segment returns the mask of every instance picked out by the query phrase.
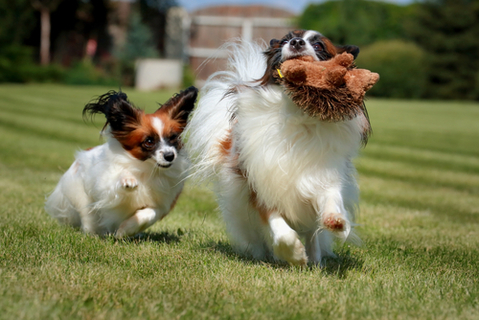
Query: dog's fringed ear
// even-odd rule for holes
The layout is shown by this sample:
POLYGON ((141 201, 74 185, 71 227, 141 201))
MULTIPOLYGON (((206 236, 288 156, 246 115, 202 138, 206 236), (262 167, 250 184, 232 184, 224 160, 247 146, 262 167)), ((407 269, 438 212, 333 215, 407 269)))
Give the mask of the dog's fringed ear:
POLYGON ((113 132, 118 131, 123 131, 128 124, 138 123, 142 111, 134 106, 129 102, 126 94, 120 91, 118 92, 112 90, 100 96, 86 105, 83 110, 83 117, 86 118, 88 114, 92 117, 96 114, 104 114, 107 120, 102 130, 103 131, 109 124, 113 132))
POLYGON ((360 50, 358 46, 352 45, 346 45, 344 46, 336 46, 336 50, 337 54, 341 54, 341 53, 345 52, 349 53, 353 55, 354 59, 356 59, 359 54, 360 50))
POLYGON ((271 39, 270 42, 270 47, 276 49, 280 47, 280 40, 275 39, 271 39))
POLYGON ((167 113, 171 119, 176 120, 180 122, 184 125, 186 125, 189 116, 191 112, 194 108, 197 98, 198 94, 198 90, 195 86, 191 86, 186 89, 175 95, 171 98, 156 111, 162 113, 167 113))

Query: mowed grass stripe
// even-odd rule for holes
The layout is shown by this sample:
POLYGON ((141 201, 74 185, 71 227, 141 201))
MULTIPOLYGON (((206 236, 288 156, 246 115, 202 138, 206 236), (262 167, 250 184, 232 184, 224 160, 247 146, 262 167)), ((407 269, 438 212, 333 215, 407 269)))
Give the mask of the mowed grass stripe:
POLYGON ((370 176, 361 176, 360 180, 361 190, 361 198, 370 203, 388 204, 392 204, 409 209, 428 210, 432 214, 444 219, 448 219, 452 224, 473 223, 479 223, 479 196, 458 191, 448 188, 427 188, 422 185, 400 181, 393 179, 378 178, 370 176))
MULTIPOLYGON (((44 109, 53 112, 58 112, 66 115, 70 114, 73 116, 77 115, 81 118, 81 112, 86 104, 111 90, 119 91, 120 88, 99 86, 69 86, 45 84, 46 85, 18 85, 12 84, 0 86, 0 94, 3 98, 0 102, 0 110, 4 107, 13 108, 16 106, 27 109, 44 109)), ((159 108, 159 104, 166 102, 171 96, 180 90, 167 90, 159 92, 138 92, 131 88, 124 88, 122 91, 126 93, 130 101, 136 106, 149 112, 152 112, 159 108)))
MULTIPOLYGON (((429 250, 433 248, 443 248, 447 250, 479 250, 479 244, 477 240, 477 224, 472 223, 460 224, 456 224, 456 227, 451 227, 450 221, 432 213, 429 209, 421 210, 417 208, 406 208, 390 203, 384 204, 362 200, 360 213, 357 220, 359 224, 357 228, 360 234, 367 233, 366 242, 373 243, 380 242, 382 247, 387 244, 392 240, 397 244, 411 246, 416 249, 429 250), (395 233, 390 231, 395 229, 395 233)), ((369 250, 369 244, 365 244, 364 249, 369 250)), ((474 263, 478 262, 477 258, 474 263)))
POLYGON ((438 132, 465 133, 469 134, 477 132, 478 128, 474 125, 479 114, 479 110, 476 102, 472 102, 464 101, 460 102, 456 101, 410 101, 374 99, 366 102, 366 106, 370 112, 370 118, 375 121, 378 128, 382 128, 405 129, 405 131, 423 132, 423 131, 438 132))
POLYGON ((4 121, 0 118, 0 150, 0 163, 5 165, 6 168, 23 168, 41 172, 51 170, 62 173, 70 166, 73 161, 75 152, 100 144, 103 142, 98 133, 90 132, 90 136, 85 132, 83 137, 69 137, 59 132, 45 132, 43 129, 33 130, 23 127, 21 125, 4 121))
POLYGON ((79 105, 75 110, 66 108, 50 108, 43 106, 36 106, 38 105, 28 106, 20 104, 10 104, 0 103, 0 112, 6 112, 12 114, 16 114, 20 116, 25 115, 31 116, 38 117, 38 119, 46 119, 44 118, 56 119, 67 122, 78 124, 83 122, 83 118, 82 113, 83 106, 79 105))
MULTIPOLYGON (((52 101, 47 99, 40 102, 38 98, 34 98, 27 96, 22 96, 13 98, 9 96, 4 100, 0 102, 0 110, 21 115, 29 115, 41 118, 51 118, 61 120, 78 124, 90 119, 90 117, 83 119, 83 109, 85 105, 97 97, 98 95, 85 99, 74 102, 72 102, 71 98, 52 101)), ((160 107, 154 102, 150 101, 150 106, 145 110, 151 112, 160 107)), ((104 115, 99 115, 91 119, 95 119, 98 124, 104 123, 104 115)))
POLYGON ((30 115, 20 115, 3 111, 0 111, 0 126, 6 130, 9 130, 30 135, 40 136, 49 139, 57 139, 76 144, 88 142, 93 140, 92 137, 95 131, 98 138, 101 128, 89 127, 84 123, 72 123, 52 118, 40 118, 30 115))
POLYGON ((364 157, 357 165, 358 171, 363 175, 412 183, 426 187, 435 188, 449 188, 475 195, 479 195, 479 174, 459 172, 451 170, 437 169, 434 167, 417 166, 399 161, 392 161, 378 160, 372 157, 364 157))
POLYGON ((377 99, 367 102, 374 134, 371 138, 371 144, 378 143, 385 146, 404 147, 409 147, 432 151, 459 154, 474 156, 479 156, 479 148, 477 142, 477 136, 479 136, 479 127, 476 122, 479 117, 479 109, 475 103, 469 102, 443 102, 433 101, 429 102, 405 101, 390 101, 377 99))
POLYGON ((426 150, 422 148, 403 147, 377 143, 377 140, 372 143, 368 144, 366 148, 362 150, 358 161, 359 163, 366 162, 370 159, 390 161, 396 161, 416 167, 442 169, 467 173, 474 173, 479 174, 479 161, 478 157, 459 154, 452 152, 442 152, 426 150))
POLYGON ((371 139, 371 144, 376 143, 376 142, 382 145, 390 145, 407 148, 411 148, 444 153, 448 153, 452 151, 456 154, 468 156, 479 157, 479 148, 474 147, 477 143, 477 137, 479 133, 458 134, 440 133, 428 133, 413 131, 404 131, 404 129, 388 129, 386 130, 375 130, 371 139))

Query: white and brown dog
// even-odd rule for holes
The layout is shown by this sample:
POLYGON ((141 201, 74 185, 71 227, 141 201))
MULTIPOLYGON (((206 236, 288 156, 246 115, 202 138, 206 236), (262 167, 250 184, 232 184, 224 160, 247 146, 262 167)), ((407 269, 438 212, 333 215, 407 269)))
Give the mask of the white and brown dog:
POLYGON ((280 40, 273 39, 266 50, 257 44, 242 42, 229 44, 230 55, 228 71, 218 72, 207 81, 202 91, 202 96, 185 132, 188 140, 186 145, 196 170, 195 176, 206 179, 214 177, 216 193, 231 241, 238 252, 259 259, 273 258, 304 266, 307 262, 320 263, 323 256, 333 256, 332 245, 334 235, 344 240, 359 240, 352 230, 354 215, 358 202, 358 189, 355 178, 355 170, 350 160, 355 157, 370 129, 366 112, 354 117, 335 122, 320 121, 307 115, 288 98, 281 86, 276 84, 273 75, 283 61, 300 56, 308 55, 317 60, 327 60, 342 52, 348 52, 356 56, 360 50, 355 46, 336 46, 319 32, 299 30, 290 33, 280 40))
POLYGON ((61 223, 81 228, 84 232, 102 235, 113 234, 117 237, 132 236, 144 230, 168 214, 182 190, 189 163, 180 137, 197 97, 197 88, 191 87, 171 98, 153 114, 147 114, 130 103, 124 93, 111 91, 85 106, 83 113, 92 115, 98 113, 104 114, 107 120, 104 129, 108 139, 105 144, 77 153, 75 161, 62 177, 56 188, 46 201, 45 210, 61 223))

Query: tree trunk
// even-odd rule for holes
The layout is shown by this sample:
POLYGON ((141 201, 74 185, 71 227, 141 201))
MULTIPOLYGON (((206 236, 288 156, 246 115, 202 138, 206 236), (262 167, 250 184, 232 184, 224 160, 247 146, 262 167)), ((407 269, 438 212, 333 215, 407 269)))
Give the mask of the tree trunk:
POLYGON ((50 18, 50 10, 46 7, 42 7, 40 11, 41 15, 41 34, 40 57, 40 61, 41 65, 48 65, 50 62, 50 33, 51 29, 50 18))

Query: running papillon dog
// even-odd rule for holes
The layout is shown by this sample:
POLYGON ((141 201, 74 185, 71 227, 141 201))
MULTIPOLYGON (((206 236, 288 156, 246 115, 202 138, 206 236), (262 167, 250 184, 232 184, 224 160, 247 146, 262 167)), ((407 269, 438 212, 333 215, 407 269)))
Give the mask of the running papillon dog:
POLYGON ((213 180, 218 201, 231 241, 238 252, 259 259, 273 259, 286 261, 295 265, 303 265, 309 262, 319 264, 324 256, 334 256, 332 247, 335 236, 344 240, 360 241, 353 231, 355 213, 358 202, 358 190, 352 161, 367 138, 370 128, 366 110, 353 117, 344 116, 341 121, 321 121, 306 114, 292 102, 277 81, 277 71, 282 62, 300 56, 310 56, 319 61, 329 59, 342 52, 349 52, 356 58, 360 49, 355 46, 336 46, 323 35, 315 31, 298 30, 291 32, 280 40, 272 39, 269 47, 242 41, 229 43, 227 47, 230 53, 227 71, 218 72, 210 77, 203 88, 197 108, 193 112, 184 134, 188 139, 186 145, 195 169, 193 175, 204 180, 213 180))
POLYGON ((60 180, 56 188, 48 198, 45 207, 47 212, 61 223, 81 228, 84 232, 101 235, 111 234, 119 238, 136 235, 167 215, 174 205, 182 190, 189 163, 180 136, 186 125, 188 117, 194 106, 197 96, 197 88, 190 87, 171 98, 154 113, 148 114, 129 103, 126 93, 111 91, 101 96, 97 100, 86 105, 83 111, 83 115, 105 114, 106 122, 102 131, 107 137, 106 143, 77 153, 76 159, 60 180))

